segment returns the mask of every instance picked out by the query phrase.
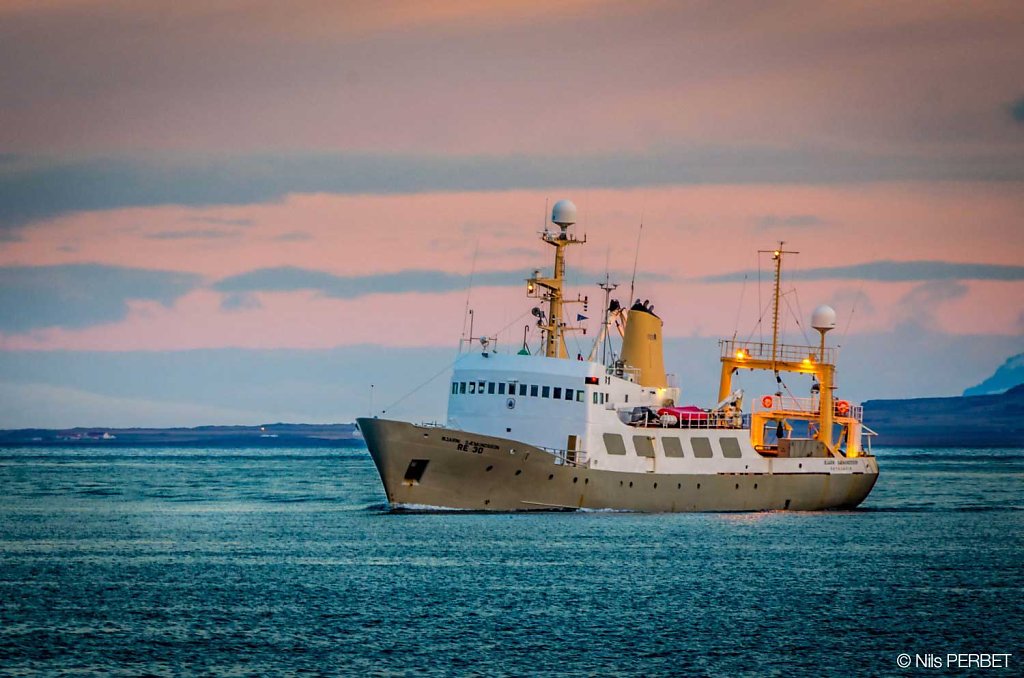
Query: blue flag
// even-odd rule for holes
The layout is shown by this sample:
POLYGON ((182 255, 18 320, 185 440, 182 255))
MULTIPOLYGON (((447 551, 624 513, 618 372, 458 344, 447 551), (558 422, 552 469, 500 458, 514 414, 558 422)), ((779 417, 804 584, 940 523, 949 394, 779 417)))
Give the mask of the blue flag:
POLYGON ((583 321, 588 319, 587 316, 581 315, 583 314, 577 314, 577 319, 576 317, 577 322, 583 321))

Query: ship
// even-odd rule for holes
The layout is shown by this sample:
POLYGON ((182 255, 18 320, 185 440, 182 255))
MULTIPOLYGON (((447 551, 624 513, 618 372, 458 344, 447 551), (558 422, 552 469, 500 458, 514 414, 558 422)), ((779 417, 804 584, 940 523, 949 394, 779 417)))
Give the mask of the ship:
POLYGON ((542 303, 531 310, 540 333, 538 348, 499 351, 496 337, 462 337, 449 385, 446 423, 416 423, 370 416, 357 420, 392 510, 427 509, 511 512, 601 510, 648 512, 722 512, 842 510, 858 507, 873 490, 879 471, 861 406, 840 398, 836 391, 836 348, 826 345, 826 333, 836 327, 836 311, 825 305, 814 310, 810 323, 821 336, 817 345, 793 345, 780 342, 779 308, 784 244, 763 252, 774 262, 772 342, 731 339, 719 340, 721 375, 716 403, 707 407, 682 404, 680 388, 665 370, 662 320, 648 301, 622 305, 610 296, 615 287, 605 275, 602 325, 589 356, 568 354, 565 336, 583 329, 564 317, 571 304, 589 305, 589 296, 565 297, 566 250, 587 243, 576 235, 576 208, 569 200, 557 201, 539 238, 555 251, 550 277, 537 270, 525 282, 527 296, 542 303), (744 370, 773 372, 780 387, 747 403, 742 389, 733 389, 734 376, 744 370), (811 382, 807 397, 792 395, 780 375, 794 374, 811 382))

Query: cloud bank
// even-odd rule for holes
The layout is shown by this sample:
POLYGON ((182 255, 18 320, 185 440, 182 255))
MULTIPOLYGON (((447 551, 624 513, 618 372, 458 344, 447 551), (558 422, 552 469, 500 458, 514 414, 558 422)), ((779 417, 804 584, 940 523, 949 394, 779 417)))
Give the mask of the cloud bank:
MULTIPOLYGON (((1024 266, 949 262, 943 261, 901 261, 883 260, 854 265, 805 269, 786 271, 785 278, 792 280, 866 280, 886 282, 903 282, 949 280, 974 280, 1019 281, 1024 280, 1024 266)), ((721 283, 738 282, 758 276, 756 269, 703 277, 697 280, 706 283, 721 283)))
POLYGON ((1024 151, 987 152, 972 155, 898 154, 885 155, 803 148, 739 147, 679 147, 647 153, 621 153, 561 156, 487 156, 363 155, 340 153, 227 156, 211 159, 190 157, 97 159, 64 162, 22 158, 0 168, 0 233, 69 213, 164 205, 199 207, 275 202, 292 193, 402 194, 438 191, 473 191, 552 188, 620 188, 704 184, 790 183, 817 184, 886 181, 1024 181, 1024 151))
POLYGON ((201 277, 188 273, 88 264, 0 267, 0 330, 8 332, 23 332, 48 327, 79 328, 122 320, 128 315, 130 300, 151 300, 169 306, 177 299, 201 284, 201 277))

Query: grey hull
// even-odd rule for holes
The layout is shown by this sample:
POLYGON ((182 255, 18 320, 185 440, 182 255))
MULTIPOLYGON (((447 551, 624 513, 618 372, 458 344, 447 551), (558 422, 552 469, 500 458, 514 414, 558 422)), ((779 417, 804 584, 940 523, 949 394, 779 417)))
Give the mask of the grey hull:
POLYGON ((550 452, 515 441, 473 434, 469 444, 465 432, 380 419, 357 420, 392 506, 415 506, 484 511, 608 509, 648 512, 696 512, 851 509, 867 498, 877 479, 877 473, 823 473, 663 474, 610 471, 560 464, 550 452))

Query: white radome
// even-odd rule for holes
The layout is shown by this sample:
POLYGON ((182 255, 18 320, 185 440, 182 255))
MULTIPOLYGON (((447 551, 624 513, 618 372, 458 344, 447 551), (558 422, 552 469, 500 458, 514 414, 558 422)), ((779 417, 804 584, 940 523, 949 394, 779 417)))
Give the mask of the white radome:
POLYGON ((814 329, 821 331, 827 331, 835 328, 837 316, 835 310, 831 307, 827 305, 821 305, 814 310, 811 319, 811 324, 814 329))
POLYGON ((566 199, 555 202, 552 211, 552 222, 561 227, 566 227, 576 223, 577 213, 577 209, 574 203, 566 199))

